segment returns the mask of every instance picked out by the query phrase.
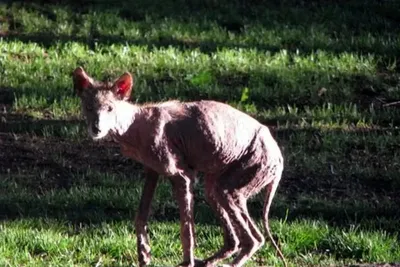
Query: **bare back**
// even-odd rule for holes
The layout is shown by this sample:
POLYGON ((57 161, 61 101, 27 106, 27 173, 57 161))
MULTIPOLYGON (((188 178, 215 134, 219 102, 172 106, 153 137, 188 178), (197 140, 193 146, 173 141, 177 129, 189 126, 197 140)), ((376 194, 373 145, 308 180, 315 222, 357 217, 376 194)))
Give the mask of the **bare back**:
POLYGON ((117 137, 121 143, 123 153, 137 160, 158 172, 170 175, 174 175, 175 168, 187 168, 207 173, 215 173, 223 171, 232 162, 237 160, 246 153, 251 153, 252 143, 257 143, 260 130, 266 135, 270 134, 267 128, 248 115, 233 108, 226 104, 214 101, 204 101, 181 103, 176 101, 159 104, 155 104, 143 106, 140 113, 136 115, 134 122, 124 135, 117 137), (175 159, 178 166, 172 166, 171 158, 175 159), (161 167, 160 161, 165 163, 161 167))

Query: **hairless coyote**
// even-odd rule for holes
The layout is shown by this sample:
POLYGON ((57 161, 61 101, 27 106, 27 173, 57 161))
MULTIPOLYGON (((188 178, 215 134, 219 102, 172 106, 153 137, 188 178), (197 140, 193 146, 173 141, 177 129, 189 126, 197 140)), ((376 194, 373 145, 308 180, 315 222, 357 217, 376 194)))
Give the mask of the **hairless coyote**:
POLYGON ((250 216, 247 207, 247 199, 266 187, 266 196, 263 211, 263 222, 265 231, 286 267, 285 259, 272 237, 269 227, 268 214, 283 171, 283 158, 279 147, 267 127, 248 115, 226 104, 214 101, 181 102, 173 101, 140 105, 129 103, 133 82, 132 74, 126 72, 113 83, 96 81, 87 74, 81 66, 73 71, 74 90, 81 100, 82 110, 87 122, 89 135, 94 139, 101 139, 109 134, 120 144, 122 154, 144 165, 146 178, 135 222, 139 266, 146 266, 150 261, 150 250, 147 226, 150 206, 158 180, 159 175, 167 176, 171 182, 174 194, 179 207, 180 217, 180 234, 183 250, 183 262, 177 266, 216 266, 217 262, 237 254, 230 264, 224 266, 242 266, 264 244, 265 239, 250 216), (194 259, 195 238, 193 210, 193 185, 197 172, 202 172, 204 176, 205 193, 207 201, 222 223, 224 238, 223 247, 213 255, 203 260, 194 259))

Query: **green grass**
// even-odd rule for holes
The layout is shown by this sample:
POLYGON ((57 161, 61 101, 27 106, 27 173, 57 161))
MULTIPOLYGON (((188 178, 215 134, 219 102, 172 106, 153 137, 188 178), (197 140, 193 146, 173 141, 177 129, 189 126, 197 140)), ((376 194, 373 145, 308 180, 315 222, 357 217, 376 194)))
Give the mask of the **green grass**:
MULTIPOLYGON (((0 223, 2 230, 0 236, 1 249, 0 254, 5 264, 15 265, 24 264, 76 264, 80 266, 91 266, 100 260, 108 266, 125 266, 136 259, 135 242, 133 224, 134 208, 138 205, 141 183, 137 179, 109 174, 90 172, 71 175, 72 183, 68 189, 45 189, 52 182, 42 177, 45 188, 36 187, 39 181, 28 180, 26 176, 2 177, 1 192, 2 209, 9 219, 0 223)), ((278 236, 284 252, 291 259, 293 264, 313 264, 364 261, 369 262, 396 261, 400 255, 397 233, 377 229, 391 226, 381 217, 379 226, 369 224, 371 220, 354 222, 347 226, 332 224, 318 217, 311 219, 289 218, 284 213, 281 219, 272 220, 273 233, 278 236)), ((178 214, 172 199, 169 183, 162 183, 158 189, 153 206, 155 220, 149 224, 154 258, 153 266, 176 264, 180 258, 179 225, 174 220, 178 214)), ((201 187, 196 187, 198 201, 195 206, 196 228, 199 246, 196 251, 197 257, 205 257, 222 245, 222 235, 218 228, 216 218, 210 217, 208 209, 205 205, 201 187)), ((356 209, 359 213, 366 212, 365 217, 384 209, 387 203, 372 207, 367 200, 353 200, 348 203, 336 203, 330 199, 320 201, 299 197, 297 201, 298 206, 314 206, 310 211, 303 210, 304 214, 320 209, 322 213, 337 213, 336 216, 344 216, 343 209, 356 209)), ((259 264, 276 264, 280 263, 269 244, 258 253, 250 267, 259 264)), ((288 201, 279 195, 272 213, 282 213, 288 201)), ((261 228, 259 202, 253 201, 250 206, 261 228)), ((342 221, 351 222, 353 219, 346 218, 342 221)), ((392 229, 398 229, 398 222, 392 229)), ((386 215, 390 217, 391 210, 386 215)))
MULTIPOLYGON (((85 226, 75 226, 49 219, 26 219, 17 221, 10 221, 1 224, 0 243, 3 247, 0 251, 2 265, 11 266, 24 264, 25 265, 46 266, 50 263, 54 266, 69 265, 92 266, 99 262, 107 266, 125 266, 136 258, 136 252, 131 248, 135 246, 132 223, 128 221, 124 221, 85 226), (18 259, 14 257, 18 252, 18 259)), ((273 229, 280 230, 283 240, 289 244, 282 247, 286 255, 299 255, 299 260, 293 264, 326 264, 338 262, 334 257, 347 257, 352 258, 342 262, 350 263, 363 258, 365 261, 396 260, 400 256, 396 238, 391 237, 381 232, 366 232, 352 228, 346 231, 330 227, 324 223, 313 221, 296 221, 284 227, 281 222, 272 225, 273 229)), ((159 257, 154 259, 152 266, 172 266, 180 256, 179 228, 176 223, 151 223, 152 252, 159 257)), ((200 248, 196 250, 196 256, 205 257, 218 246, 222 245, 222 236, 218 234, 215 226, 202 225, 196 227, 200 248)), ((276 259, 272 260, 273 254, 270 248, 266 246, 258 254, 258 260, 271 259, 262 264, 280 264, 276 259)), ((258 266, 253 263, 248 266, 258 266)))
MULTIPOLYGON (((79 65, 98 80, 115 79, 126 70, 134 74, 135 84, 132 101, 140 103, 148 101, 213 99, 226 102, 250 114, 271 127, 283 151, 285 159, 284 176, 272 208, 272 230, 291 266, 341 266, 354 263, 400 262, 399 229, 400 151, 400 112, 397 105, 386 105, 400 99, 400 51, 399 4, 394 1, 350 1, 337 3, 322 1, 189 1, 96 1, 43 4, 39 1, 6 1, 0 4, 0 163, 0 266, 126 266, 137 263, 135 231, 133 221, 139 200, 143 179, 141 167, 128 159, 124 159, 115 145, 107 141, 96 143, 88 139, 77 96, 73 94, 71 73, 79 65)), ((178 213, 169 183, 163 182, 157 190, 149 227, 153 257, 152 266, 172 266, 181 260, 178 213)), ((198 242, 195 255, 200 258, 208 256, 222 245, 222 232, 205 201, 201 181, 196 187, 195 213, 198 242)), ((253 258, 248 266, 279 265, 280 261, 268 242, 253 258)), ((249 201, 249 208, 261 227, 262 194, 249 201)))

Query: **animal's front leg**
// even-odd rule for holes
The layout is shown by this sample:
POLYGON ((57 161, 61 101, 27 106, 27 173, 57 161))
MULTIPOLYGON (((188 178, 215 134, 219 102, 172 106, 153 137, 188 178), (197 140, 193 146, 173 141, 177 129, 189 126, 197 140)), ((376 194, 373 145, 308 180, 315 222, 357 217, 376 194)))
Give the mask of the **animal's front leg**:
POLYGON ((149 264, 151 259, 149 240, 148 236, 147 229, 148 218, 150 210, 151 202, 153 198, 155 190, 158 180, 158 174, 150 169, 145 169, 145 184, 143 189, 141 198, 135 221, 135 225, 137 240, 137 249, 139 264, 139 266, 145 266, 149 264))
POLYGON ((183 250, 183 262, 177 266, 188 266, 192 267, 195 266, 194 252, 195 242, 194 220, 193 213, 193 182, 191 178, 183 175, 178 177, 172 177, 171 181, 175 197, 178 203, 180 214, 180 236, 182 244, 183 250))

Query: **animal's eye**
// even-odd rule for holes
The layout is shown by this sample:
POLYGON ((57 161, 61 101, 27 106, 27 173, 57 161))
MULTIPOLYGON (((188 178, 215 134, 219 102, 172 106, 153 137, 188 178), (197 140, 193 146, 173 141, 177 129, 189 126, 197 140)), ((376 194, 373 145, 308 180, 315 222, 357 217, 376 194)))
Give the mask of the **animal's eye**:
POLYGON ((93 109, 93 107, 88 105, 87 107, 86 105, 86 110, 88 111, 92 111, 93 109))
POLYGON ((107 111, 110 112, 114 109, 110 106, 108 106, 107 111))

